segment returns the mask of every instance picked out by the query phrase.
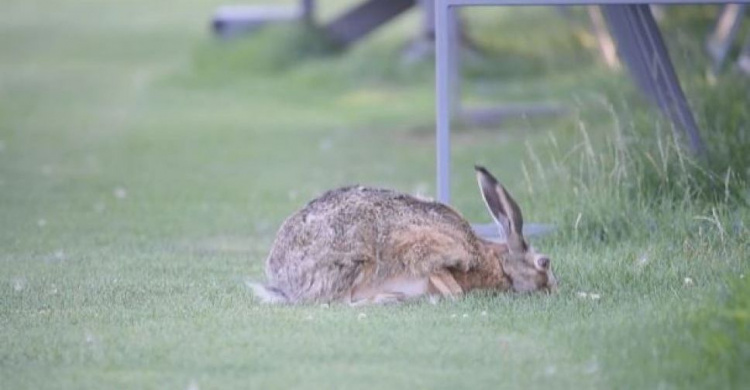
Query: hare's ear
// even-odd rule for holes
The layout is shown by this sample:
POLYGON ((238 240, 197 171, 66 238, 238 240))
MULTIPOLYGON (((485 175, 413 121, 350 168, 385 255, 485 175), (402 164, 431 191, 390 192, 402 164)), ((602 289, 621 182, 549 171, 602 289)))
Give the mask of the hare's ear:
POLYGON ((522 234, 523 218, 519 207, 504 187, 483 167, 479 166, 475 166, 478 182, 483 198, 488 209, 493 218, 504 231, 509 243, 522 246, 522 234))

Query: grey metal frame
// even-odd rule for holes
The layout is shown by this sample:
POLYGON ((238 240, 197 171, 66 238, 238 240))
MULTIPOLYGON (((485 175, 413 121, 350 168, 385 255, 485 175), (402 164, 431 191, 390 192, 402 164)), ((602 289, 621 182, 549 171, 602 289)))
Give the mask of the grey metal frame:
POLYGON ((672 123, 672 129, 676 137, 684 141, 689 150, 696 156, 705 156, 705 147, 698 126, 681 86, 659 29, 648 5, 636 4, 608 5, 601 7, 610 29, 617 42, 618 51, 637 86, 662 112, 672 123))
MULTIPOLYGON (((455 65, 458 60, 455 29, 455 17, 454 8, 468 6, 533 6, 556 5, 621 5, 644 4, 727 4, 727 0, 628 0, 624 1, 590 0, 435 0, 436 66, 436 118, 437 200, 446 203, 450 203, 450 124, 455 105, 452 101, 456 87, 458 74, 455 65)), ((735 3, 748 3, 748 0, 731 2, 735 3)))

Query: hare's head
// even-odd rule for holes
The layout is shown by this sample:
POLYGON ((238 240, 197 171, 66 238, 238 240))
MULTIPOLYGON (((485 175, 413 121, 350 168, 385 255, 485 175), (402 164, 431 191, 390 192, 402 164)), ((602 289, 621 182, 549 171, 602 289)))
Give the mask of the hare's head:
POLYGON ((501 254, 498 251, 497 260, 510 281, 514 291, 527 292, 540 290, 547 291, 554 291, 558 283, 552 272, 550 258, 546 255, 536 252, 524 238, 522 233, 523 219, 520 208, 507 191, 484 167, 475 166, 477 177, 483 198, 502 236, 506 237, 507 252, 501 254))

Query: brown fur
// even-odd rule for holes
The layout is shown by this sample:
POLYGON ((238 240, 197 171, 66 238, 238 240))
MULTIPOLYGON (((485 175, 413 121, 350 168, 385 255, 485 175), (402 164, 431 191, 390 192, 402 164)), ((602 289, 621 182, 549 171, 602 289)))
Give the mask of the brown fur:
MULTIPOLYGON (((357 186, 328 191, 288 218, 281 226, 267 260, 266 271, 269 284, 265 287, 269 301, 294 303, 339 301, 353 303, 386 303, 433 293, 453 296, 476 289, 509 290, 514 285, 503 264, 510 258, 508 246, 483 240, 477 237, 469 224, 458 212, 443 204, 388 190, 357 186)), ((528 264, 514 258, 512 265, 528 271, 528 264)))
POLYGON ((488 289, 500 291, 506 291, 511 289, 511 283, 498 260, 507 255, 508 251, 507 246, 483 240, 481 261, 476 268, 465 271, 453 269, 451 271, 456 280, 465 292, 476 289, 488 289))

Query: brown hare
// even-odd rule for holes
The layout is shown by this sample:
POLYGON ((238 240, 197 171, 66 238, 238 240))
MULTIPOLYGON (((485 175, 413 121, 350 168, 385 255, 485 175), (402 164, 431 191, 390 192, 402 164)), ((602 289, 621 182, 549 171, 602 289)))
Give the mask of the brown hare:
POLYGON ((496 243, 478 237, 468 222, 456 211, 447 205, 384 189, 354 186, 328 191, 288 218, 280 228, 266 263, 267 285, 251 284, 257 297, 267 303, 308 303, 341 302, 352 304, 391 303, 428 295, 454 297, 475 289, 528 292, 537 290, 550 291, 556 288, 556 280, 552 272, 549 257, 535 252, 522 235, 523 220, 520 208, 505 189, 485 168, 476 166, 476 174, 483 198, 506 243, 496 243))

